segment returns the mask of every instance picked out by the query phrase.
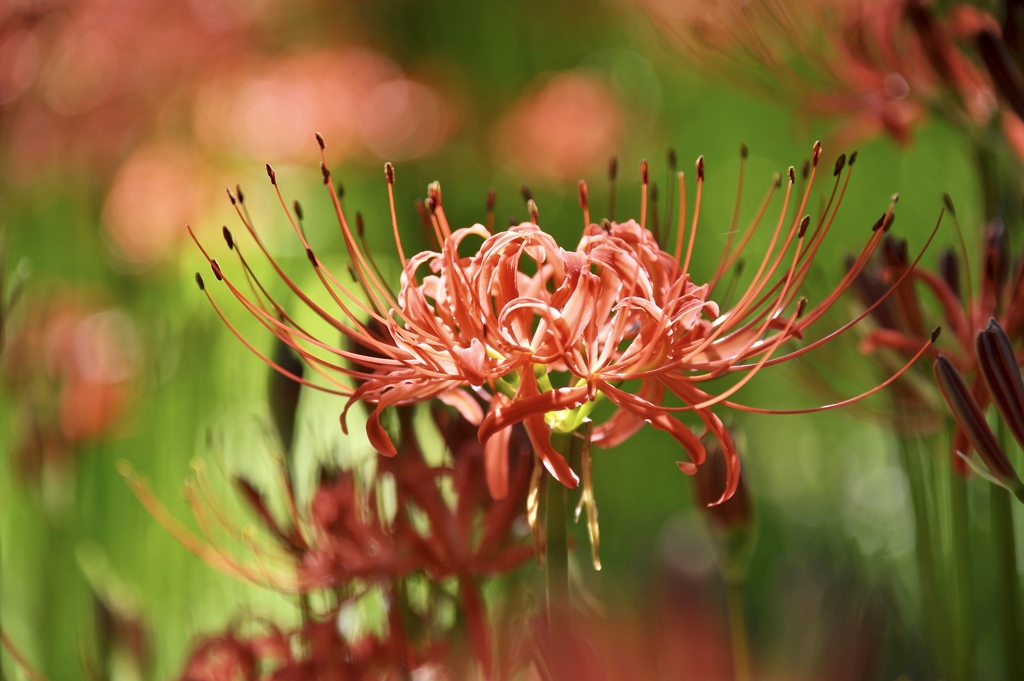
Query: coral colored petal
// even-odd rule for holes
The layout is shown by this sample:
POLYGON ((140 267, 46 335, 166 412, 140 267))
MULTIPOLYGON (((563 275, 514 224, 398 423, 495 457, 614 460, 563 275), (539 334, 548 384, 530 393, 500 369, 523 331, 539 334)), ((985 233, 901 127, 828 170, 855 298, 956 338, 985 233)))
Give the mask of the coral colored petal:
POLYGON ((488 439, 484 448, 486 478, 489 492, 495 500, 503 499, 508 495, 509 477, 509 470, 508 451, 512 430, 511 426, 503 429, 494 436, 488 439))
POLYGON ((562 455, 553 448, 550 442, 550 431, 542 416, 534 416, 524 420, 525 427, 536 452, 547 470, 554 478, 567 487, 574 488, 579 485, 579 478, 567 463, 562 455))
POLYGON ((443 403, 457 410, 461 416, 474 425, 479 425, 484 417, 484 412, 478 400, 473 396, 461 389, 455 389, 438 395, 437 399, 443 403))

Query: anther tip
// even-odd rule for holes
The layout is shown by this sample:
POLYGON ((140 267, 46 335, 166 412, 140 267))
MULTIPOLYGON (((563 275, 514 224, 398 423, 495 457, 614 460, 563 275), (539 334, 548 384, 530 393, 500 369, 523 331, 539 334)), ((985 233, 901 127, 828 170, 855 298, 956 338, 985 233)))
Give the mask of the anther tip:
POLYGON ((846 164, 846 157, 845 153, 839 156, 836 161, 833 175, 838 176, 842 171, 846 164))
POLYGON ((294 211, 298 220, 302 221, 304 218, 304 213, 301 206, 300 202, 296 199, 293 204, 294 211))
POLYGON ((956 217, 956 212, 955 207, 949 194, 944 192, 943 197, 943 202, 946 208, 950 213, 954 217, 956 217))
POLYGON ((697 158, 696 167, 699 181, 703 181, 705 177, 705 163, 703 155, 697 158))
POLYGON ((532 191, 527 184, 522 184, 520 190, 524 201, 529 201, 533 199, 532 191))
POLYGON ((325 149, 325 142, 323 137, 318 131, 315 135, 316 140, 321 150, 324 151, 325 149))
POLYGON ((385 174, 387 179, 388 184, 394 185, 395 180, 395 173, 393 164, 390 162, 386 162, 384 165, 385 174))
POLYGON ((851 153, 851 154, 848 160, 848 164, 851 168, 854 165, 857 159, 858 155, 858 151, 856 150, 851 153))
POLYGON ((749 155, 749 151, 748 146, 743 142, 740 147, 740 154, 742 159, 747 159, 749 155))
POLYGON ((789 184, 794 184, 796 180, 796 175, 795 168, 791 165, 788 169, 789 184))
POLYGON ((205 291, 205 284, 201 275, 198 271, 195 274, 195 280, 198 286, 201 291, 205 291))
POLYGON ((307 258, 314 267, 318 267, 318 262, 316 257, 311 248, 307 248, 306 251, 307 258))
POLYGON ((803 238, 808 228, 810 220, 810 215, 805 215, 801 221, 799 227, 798 238, 803 238))
POLYGON ((266 165, 266 170, 272 184, 276 186, 276 174, 274 170, 268 162, 266 165))
POLYGON ((616 156, 612 156, 609 161, 608 172, 609 180, 613 182, 616 178, 618 166, 618 160, 616 156))
MULTIPOLYGON (((330 176, 330 172, 325 163, 321 162, 320 167, 324 185, 328 184, 330 176)), ((339 198, 341 197, 342 191, 339 187, 339 198)))
POLYGON ((941 326, 935 328, 931 335, 931 343, 935 343, 940 335, 941 331, 941 326))
POLYGON ((226 187, 226 192, 232 205, 236 205, 236 199, 234 195, 229 187, 226 187))
POLYGON ((232 234, 229 229, 225 226, 223 226, 222 231, 223 236, 227 245, 229 249, 234 249, 234 243, 232 234))
POLYGON ((817 166, 823 152, 823 148, 820 141, 816 141, 813 147, 812 158, 814 166, 817 166))
POLYGON ((210 264, 215 277, 219 281, 223 281, 223 278, 220 266, 216 259, 211 259, 210 264))
POLYGON ((640 165, 641 179, 643 184, 645 185, 649 184, 649 174, 648 163, 646 159, 642 160, 640 165))

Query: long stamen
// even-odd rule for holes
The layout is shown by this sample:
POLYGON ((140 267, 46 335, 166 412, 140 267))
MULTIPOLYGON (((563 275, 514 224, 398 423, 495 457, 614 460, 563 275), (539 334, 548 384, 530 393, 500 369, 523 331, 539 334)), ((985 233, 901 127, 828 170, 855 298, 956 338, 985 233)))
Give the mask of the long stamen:
POLYGON ((395 181, 395 174, 393 165, 389 162, 385 162, 385 173, 387 181, 387 185, 391 218, 394 238, 400 261, 404 270, 406 266, 406 259, 402 245, 398 227, 395 206, 393 186, 395 181))
POLYGON ((642 185, 641 192, 640 224, 641 228, 646 228, 646 222, 648 195, 649 175, 648 168, 648 164, 646 160, 642 160, 640 167, 642 185))
POLYGON ((588 193, 586 181, 581 179, 578 184, 579 198, 580 205, 583 213, 584 229, 585 231, 590 225, 590 214, 588 202, 588 193))
POLYGON ((697 227, 700 211, 705 168, 704 157, 700 156, 696 162, 697 176, 697 184, 694 211, 689 239, 687 249, 686 257, 682 267, 683 272, 689 272, 689 267, 693 251, 696 235, 697 227))
POLYGON ((614 221, 615 217, 616 181, 618 162, 617 157, 613 156, 609 161, 608 171, 609 185, 609 198, 608 219, 614 221))

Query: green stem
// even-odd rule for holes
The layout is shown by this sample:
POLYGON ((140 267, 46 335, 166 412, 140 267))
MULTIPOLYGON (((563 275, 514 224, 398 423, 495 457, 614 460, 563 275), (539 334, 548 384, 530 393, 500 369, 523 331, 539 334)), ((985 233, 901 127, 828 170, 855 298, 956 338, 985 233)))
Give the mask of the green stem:
MULTIPOLYGON (((1013 502, 1010 491, 992 484, 989 488, 991 524, 997 585, 999 626, 1001 635, 1005 669, 1005 678, 1024 679, 1024 630, 1021 619, 1021 597, 1013 516, 1013 502)), ((1002 419, 997 420, 997 436, 1005 452, 1009 453, 1015 451, 1017 447, 1002 419)))
POLYGON ((1006 678, 1024 679, 1024 631, 1021 626, 1020 609, 1021 594, 1016 557, 1016 543, 1012 513, 1012 500, 1009 490, 993 485, 990 488, 990 510, 995 553, 995 562, 999 608, 1000 631, 1003 639, 1003 651, 1006 668, 1006 678))
POLYGON ((975 661, 973 639, 974 628, 971 607, 971 582, 969 568, 971 552, 969 538, 968 514, 965 478, 951 470, 946 473, 949 477, 950 509, 951 524, 952 592, 951 614, 954 625, 953 651, 954 673, 952 678, 967 681, 974 678, 975 661))
POLYGON ((926 468, 929 447, 916 437, 900 437, 899 442, 900 460, 908 481, 914 518, 915 538, 915 557, 920 585, 921 613, 927 639, 927 648, 937 656, 942 678, 950 675, 946 672, 952 665, 948 658, 953 637, 948 617, 942 612, 941 605, 943 601, 938 569, 942 564, 937 548, 938 543, 935 506, 930 494, 929 477, 926 468))
MULTIPOLYGON (((551 476, 547 476, 545 480, 546 490, 545 531, 545 558, 547 601, 549 624, 553 624, 553 611, 567 603, 569 594, 568 565, 568 511, 567 488, 551 476)), ((552 446, 570 461, 574 437, 572 433, 565 434, 553 433, 551 437, 552 446)))
MULTIPOLYGON (((547 678, 552 681, 573 678, 577 671, 574 667, 569 635, 570 627, 569 623, 568 524, 569 516, 567 488, 552 476, 545 475, 545 557, 548 627, 548 670, 547 678)), ((551 445, 571 463, 581 449, 582 439, 571 433, 566 434, 553 432, 551 436, 551 445)))
POLYGON ((746 616, 746 605, 744 595, 744 579, 739 579, 727 580, 727 612, 729 623, 731 648, 734 677, 734 681, 751 681, 749 644, 746 616))

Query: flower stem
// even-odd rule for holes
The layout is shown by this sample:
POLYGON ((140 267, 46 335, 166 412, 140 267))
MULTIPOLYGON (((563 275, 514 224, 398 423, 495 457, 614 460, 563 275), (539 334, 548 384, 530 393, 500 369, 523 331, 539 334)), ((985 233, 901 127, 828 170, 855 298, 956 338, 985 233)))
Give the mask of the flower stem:
MULTIPOLYGON (((1024 648, 1021 643, 1024 639, 1021 617, 1021 593, 1017 560, 1016 541, 1013 517, 1013 503, 1009 490, 992 484, 989 489, 991 526, 994 548, 995 579, 997 584, 999 628, 1001 634, 1006 678, 1024 679, 1024 648)), ((1017 448, 1003 420, 999 419, 997 423, 997 435, 1004 450, 1009 453, 1017 448)))
MULTIPOLYGON (((569 594, 568 565, 568 536, 567 532, 568 514, 567 488, 549 475, 545 480, 546 490, 545 530, 545 558, 547 601, 550 626, 554 623, 553 611, 567 603, 569 594)), ((551 438, 552 446, 569 461, 574 437, 572 433, 565 434, 553 433, 551 438)))
POLYGON ((729 579, 726 584, 727 594, 727 613, 729 621, 730 636, 734 681, 751 681, 749 644, 746 615, 746 604, 744 596, 744 579, 729 579))
POLYGON ((996 575, 999 606, 1000 631, 1003 639, 1003 651, 1006 669, 1005 678, 1024 679, 1024 648, 1021 643, 1024 639, 1024 631, 1021 626, 1020 609, 1021 590, 1019 586, 1016 556, 1016 544, 1012 514, 1012 504, 1010 491, 994 485, 990 487, 990 504, 992 533, 994 542, 996 575))
MULTIPOLYGON (((567 488, 552 476, 545 474, 545 539, 544 543, 547 608, 547 645, 548 677, 551 681, 572 678, 575 672, 570 643, 568 615, 569 611, 568 530, 569 513, 567 488)), ((578 454, 583 441, 573 433, 552 432, 551 445, 570 462, 574 461, 573 454, 578 454)))
POLYGON ((974 629, 971 608, 971 582, 969 568, 971 552, 969 538, 968 513, 965 478, 954 471, 949 470, 950 515, 951 519, 952 597, 950 612, 955 628, 953 632, 953 673, 951 678, 967 681, 974 678, 975 659, 974 654, 975 647, 972 640, 974 629))
POLYGON ((923 443, 919 437, 900 437, 899 442, 900 460, 908 481, 914 519, 915 541, 915 555, 920 586, 921 614, 928 641, 927 647, 934 652, 941 670, 940 676, 945 677, 949 675, 946 670, 953 665, 948 658, 953 637, 948 618, 941 607, 943 600, 938 569, 942 563, 937 550, 938 540, 935 522, 935 505, 930 492, 928 463, 930 454, 928 445, 923 443))

